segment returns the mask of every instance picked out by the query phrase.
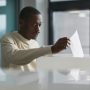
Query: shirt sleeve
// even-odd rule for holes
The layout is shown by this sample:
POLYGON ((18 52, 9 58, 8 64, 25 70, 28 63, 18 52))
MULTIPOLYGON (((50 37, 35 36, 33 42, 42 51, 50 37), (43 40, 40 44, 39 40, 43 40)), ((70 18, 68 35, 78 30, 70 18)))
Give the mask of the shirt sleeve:
POLYGON ((7 59, 4 61, 8 61, 8 63, 11 63, 17 65, 24 65, 29 63, 33 60, 41 56, 48 55, 46 54, 51 54, 52 53, 51 50, 51 46, 45 47, 36 48, 32 49, 24 49, 26 50, 22 49, 18 49, 16 45, 11 41, 7 39, 5 41, 5 39, 1 42, 2 54, 4 55, 2 55, 4 59, 7 59))

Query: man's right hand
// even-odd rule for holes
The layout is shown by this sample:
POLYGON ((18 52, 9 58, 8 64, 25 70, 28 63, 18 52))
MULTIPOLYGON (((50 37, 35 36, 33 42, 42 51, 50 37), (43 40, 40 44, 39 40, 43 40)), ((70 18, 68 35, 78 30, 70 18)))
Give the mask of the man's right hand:
POLYGON ((66 37, 62 37, 64 38, 60 38, 58 41, 57 39, 57 42, 51 47, 52 53, 57 53, 65 49, 70 45, 70 40, 66 37))

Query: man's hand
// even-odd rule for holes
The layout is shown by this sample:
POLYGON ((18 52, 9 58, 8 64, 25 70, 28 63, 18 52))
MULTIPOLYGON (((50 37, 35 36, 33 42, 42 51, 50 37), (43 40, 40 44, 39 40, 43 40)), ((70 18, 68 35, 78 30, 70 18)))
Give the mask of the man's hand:
POLYGON ((70 45, 70 40, 66 37, 62 37, 64 38, 61 38, 51 47, 52 53, 57 53, 65 49, 70 45))

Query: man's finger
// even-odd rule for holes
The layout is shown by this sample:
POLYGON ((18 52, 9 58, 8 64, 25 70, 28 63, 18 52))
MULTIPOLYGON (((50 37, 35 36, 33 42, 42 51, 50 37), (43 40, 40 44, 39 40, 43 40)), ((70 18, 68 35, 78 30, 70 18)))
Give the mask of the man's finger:
POLYGON ((72 43, 69 42, 66 44, 70 45, 72 43))

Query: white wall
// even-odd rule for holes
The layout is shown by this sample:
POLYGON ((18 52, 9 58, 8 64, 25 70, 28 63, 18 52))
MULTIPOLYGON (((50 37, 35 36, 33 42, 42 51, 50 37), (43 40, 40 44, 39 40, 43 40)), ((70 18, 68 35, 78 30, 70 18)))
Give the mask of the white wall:
POLYGON ((26 6, 31 6, 36 7, 36 0, 20 0, 20 7, 21 9, 25 7, 26 6))

